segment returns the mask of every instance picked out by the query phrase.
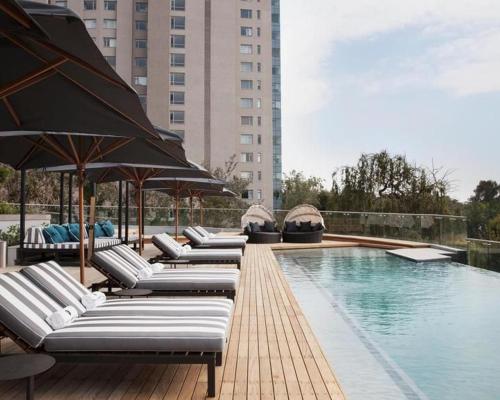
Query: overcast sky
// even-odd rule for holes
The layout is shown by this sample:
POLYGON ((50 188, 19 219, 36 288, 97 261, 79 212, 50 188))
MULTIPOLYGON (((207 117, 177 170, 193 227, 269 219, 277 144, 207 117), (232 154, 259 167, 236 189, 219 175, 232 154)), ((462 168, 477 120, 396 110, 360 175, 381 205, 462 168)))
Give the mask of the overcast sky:
POLYGON ((461 200, 468 198, 479 179, 500 179, 500 0, 281 0, 282 25, 283 153, 283 167, 285 172, 295 169, 324 178, 329 187, 331 171, 340 166, 355 163, 361 152, 375 152, 386 149, 393 153, 404 153, 409 160, 420 165, 437 165, 453 171, 456 189, 452 195, 461 200))

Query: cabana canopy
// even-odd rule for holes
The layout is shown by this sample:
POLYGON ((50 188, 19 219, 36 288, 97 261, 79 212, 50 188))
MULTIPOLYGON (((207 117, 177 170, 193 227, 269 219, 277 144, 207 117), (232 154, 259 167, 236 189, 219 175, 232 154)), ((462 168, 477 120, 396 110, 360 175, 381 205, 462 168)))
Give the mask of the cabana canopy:
POLYGON ((317 208, 311 205, 306 204, 302 204, 295 207, 290 210, 283 221, 288 222, 292 222, 294 221, 298 223, 303 222, 311 221, 312 224, 322 223, 321 224, 324 228, 324 220, 321 214, 317 208))
POLYGON ((258 225, 263 225, 265 221, 276 222, 275 218, 272 212, 262 205, 252 205, 241 218, 241 226, 243 230, 251 222, 256 222, 260 224, 258 225))

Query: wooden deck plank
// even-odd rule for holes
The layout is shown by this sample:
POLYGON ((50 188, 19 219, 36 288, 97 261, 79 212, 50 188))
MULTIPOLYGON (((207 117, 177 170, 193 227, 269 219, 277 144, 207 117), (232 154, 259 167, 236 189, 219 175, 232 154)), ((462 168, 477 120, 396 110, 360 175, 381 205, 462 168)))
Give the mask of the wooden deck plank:
MULTIPOLYGON (((248 245, 242 265, 240 286, 236 298, 229 342, 223 355, 223 366, 216 368, 216 399, 232 400, 263 399, 320 399, 343 400, 344 396, 319 344, 289 286, 269 245, 248 245)), ((61 364, 37 378, 37 398, 60 400, 72 398, 158 400, 175 399, 206 399, 207 379, 206 367, 197 365, 77 365, 61 364)), ((5 382, 0 384, 0 399, 22 398, 25 387, 23 383, 5 382)), ((2 340, 2 353, 21 351, 8 340, 2 340)), ((100 277, 96 274, 88 274, 93 282, 100 277)), ((78 269, 70 268, 70 272, 76 274, 78 269)))

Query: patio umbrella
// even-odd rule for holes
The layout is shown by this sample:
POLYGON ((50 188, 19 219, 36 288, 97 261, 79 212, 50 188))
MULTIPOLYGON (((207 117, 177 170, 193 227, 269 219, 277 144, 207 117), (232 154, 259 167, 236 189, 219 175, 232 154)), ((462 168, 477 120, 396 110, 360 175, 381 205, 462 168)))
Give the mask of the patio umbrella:
POLYGON ((179 163, 184 163, 174 149, 161 148, 162 142, 144 113, 137 95, 116 73, 108 64, 88 34, 82 21, 68 9, 31 2, 17 2, 13 0, 2 0, 0 8, 0 122, 0 161, 22 170, 69 164, 74 164, 78 173, 80 217, 80 279, 84 281, 84 266, 83 183, 86 164, 97 161, 118 162, 122 161, 141 162, 154 158, 147 149, 156 149, 155 154, 169 155, 179 163))
MULTIPOLYGON (((86 165, 87 180, 94 183, 114 182, 123 180, 132 182, 136 189, 137 195, 136 202, 138 209, 138 221, 139 251, 142 255, 142 234, 144 222, 142 213, 143 203, 141 192, 146 181, 157 178, 167 179, 172 178, 195 179, 193 178, 214 179, 207 170, 192 162, 186 160, 186 164, 179 165, 165 156, 165 162, 170 162, 170 165, 155 165, 124 163, 95 163, 86 165)), ((66 172, 74 170, 75 166, 67 165, 58 167, 46 169, 47 171, 56 172, 66 172)))
POLYGON ((147 181, 143 186, 144 190, 151 190, 164 192, 175 198, 175 216, 176 214, 175 236, 178 240, 179 214, 179 199, 182 197, 190 197, 190 193, 196 193, 200 191, 217 191, 222 192, 225 182, 214 178, 170 178, 154 177, 147 181))

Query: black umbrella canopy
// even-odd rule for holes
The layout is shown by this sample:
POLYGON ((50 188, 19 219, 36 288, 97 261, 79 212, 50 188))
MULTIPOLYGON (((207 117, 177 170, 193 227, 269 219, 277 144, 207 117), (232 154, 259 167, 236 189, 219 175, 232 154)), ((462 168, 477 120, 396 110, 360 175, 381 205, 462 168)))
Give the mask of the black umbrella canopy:
POLYGON ((153 177, 144 183, 143 188, 145 190, 156 190, 174 193, 179 193, 187 191, 208 190, 222 191, 222 190, 226 182, 212 178, 171 178, 153 177))
POLYGON ((158 137, 143 110, 137 95, 118 75, 106 61, 89 35, 81 19, 66 8, 25 1, 2 0, 0 10, 0 52, 1 56, 0 73, 0 131, 66 132, 131 137, 145 136, 158 137), (19 9, 19 5, 25 10, 23 14, 19 9))

